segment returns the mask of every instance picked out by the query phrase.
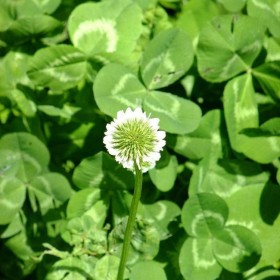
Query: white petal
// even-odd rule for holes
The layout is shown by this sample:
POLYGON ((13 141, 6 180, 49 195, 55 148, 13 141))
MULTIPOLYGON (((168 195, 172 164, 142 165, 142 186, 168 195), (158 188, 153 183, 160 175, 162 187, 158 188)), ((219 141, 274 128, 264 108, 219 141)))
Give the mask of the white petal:
POLYGON ((106 125, 106 128, 109 133, 113 133, 117 128, 117 126, 115 122, 113 120, 112 122, 106 125))
POLYGON ((145 162, 145 167, 141 167, 143 168, 141 169, 143 173, 144 173, 153 168, 154 168, 155 164, 155 162, 145 162))
POLYGON ((152 152, 148 154, 146 161, 152 161, 150 162, 154 161, 154 162, 159 160, 160 158, 160 153, 158 152, 152 152))
POLYGON ((142 116, 143 114, 142 109, 139 107, 137 107, 134 111, 134 115, 137 116, 142 116))
POLYGON ((122 163, 123 167, 131 170, 133 169, 134 165, 133 161, 131 160, 132 161, 127 161, 122 163))
POLYGON ((148 119, 145 112, 144 113, 140 107, 137 107, 134 112, 134 118, 140 121, 147 122, 148 119))
POLYGON ((108 135, 103 138, 103 143, 106 145, 112 145, 113 141, 112 136, 110 135, 108 135))
POLYGON ((128 162, 129 162, 128 158, 124 157, 119 153, 118 153, 115 158, 116 158, 116 159, 119 163, 124 164, 128 162))
POLYGON ((113 144, 112 143, 113 139, 111 135, 106 135, 103 139, 103 143, 107 145, 113 144))
POLYGON ((119 151, 113 148, 109 148, 107 147, 108 152, 112 155, 115 156, 119 153, 119 151))
POLYGON ((106 142, 105 144, 107 149, 115 149, 115 145, 111 142, 106 142))
POLYGON ((154 148, 155 151, 161 151, 166 144, 166 141, 165 140, 161 140, 157 142, 154 148))
POLYGON ((129 106, 125 112, 125 119, 126 121, 129 120, 133 119, 134 115, 134 114, 131 108, 129 106))
POLYGON ((139 157, 137 157, 136 160, 135 160, 137 165, 140 170, 141 170, 141 166, 139 157))
POLYGON ((156 134, 157 139, 160 140, 164 139, 166 136, 166 135, 165 131, 157 131, 156 134))
POLYGON ((117 119, 121 119, 125 116, 125 112, 122 110, 120 111, 118 111, 117 114, 117 119))
POLYGON ((149 119, 149 123, 150 125, 155 131, 158 130, 159 126, 159 119, 157 118, 151 118, 153 119, 149 119))

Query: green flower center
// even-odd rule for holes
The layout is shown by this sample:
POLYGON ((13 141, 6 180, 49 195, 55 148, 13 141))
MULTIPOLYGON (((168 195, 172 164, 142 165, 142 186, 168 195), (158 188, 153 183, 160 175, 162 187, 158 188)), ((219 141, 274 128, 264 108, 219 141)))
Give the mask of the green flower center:
POLYGON ((141 161, 143 157, 153 151, 155 144, 156 136, 154 131, 152 127, 146 122, 142 120, 131 120, 127 122, 118 126, 114 135, 113 136, 113 140, 114 148, 120 151, 120 154, 130 160, 135 160, 137 159, 141 161))

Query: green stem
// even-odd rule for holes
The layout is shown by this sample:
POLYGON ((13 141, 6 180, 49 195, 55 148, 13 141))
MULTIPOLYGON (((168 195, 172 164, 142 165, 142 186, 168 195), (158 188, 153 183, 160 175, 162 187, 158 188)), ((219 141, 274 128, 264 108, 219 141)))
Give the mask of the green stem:
POLYGON ((138 167, 136 163, 135 166, 135 185, 133 197, 131 204, 130 211, 127 224, 124 238, 124 242, 122 252, 120 264, 119 266, 117 280, 123 280, 124 278, 124 274, 126 262, 129 251, 129 247, 133 230, 139 202, 141 197, 142 187, 142 172, 138 167))

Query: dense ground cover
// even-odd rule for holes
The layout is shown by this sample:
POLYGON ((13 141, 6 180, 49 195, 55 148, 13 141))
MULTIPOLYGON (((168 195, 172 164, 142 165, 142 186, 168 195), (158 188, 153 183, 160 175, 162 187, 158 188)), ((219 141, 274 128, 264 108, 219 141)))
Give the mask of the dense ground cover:
POLYGON ((106 127, 119 110, 140 106, 153 117, 160 119, 160 128, 167 133, 167 144, 155 168, 144 174, 143 191, 130 251, 126 274, 132 280, 150 279, 227 280, 245 280, 280 279, 280 161, 280 0, 193 0, 189 1, 169 0, 114 0, 92 1, 62 0, 1 0, 0 5, 0 255, 0 280, 36 279, 115 280, 119 263, 126 221, 132 196, 134 181, 133 173, 123 168, 105 150, 103 138, 106 127))

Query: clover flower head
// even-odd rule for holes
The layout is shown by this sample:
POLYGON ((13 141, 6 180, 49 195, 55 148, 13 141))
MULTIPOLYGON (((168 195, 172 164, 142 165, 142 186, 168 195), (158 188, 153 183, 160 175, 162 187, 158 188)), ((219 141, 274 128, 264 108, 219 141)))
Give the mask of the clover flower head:
POLYGON ((105 135, 103 141, 109 153, 115 157, 116 161, 123 165, 123 167, 134 171, 134 165, 136 164, 139 169, 144 172, 154 167, 156 163, 160 158, 160 153, 165 145, 166 143, 164 139, 167 134, 163 131, 159 131, 159 118, 151 118, 138 107, 134 111, 130 108, 128 108, 124 111, 122 110, 117 113, 117 116, 111 123, 107 124, 105 135))

